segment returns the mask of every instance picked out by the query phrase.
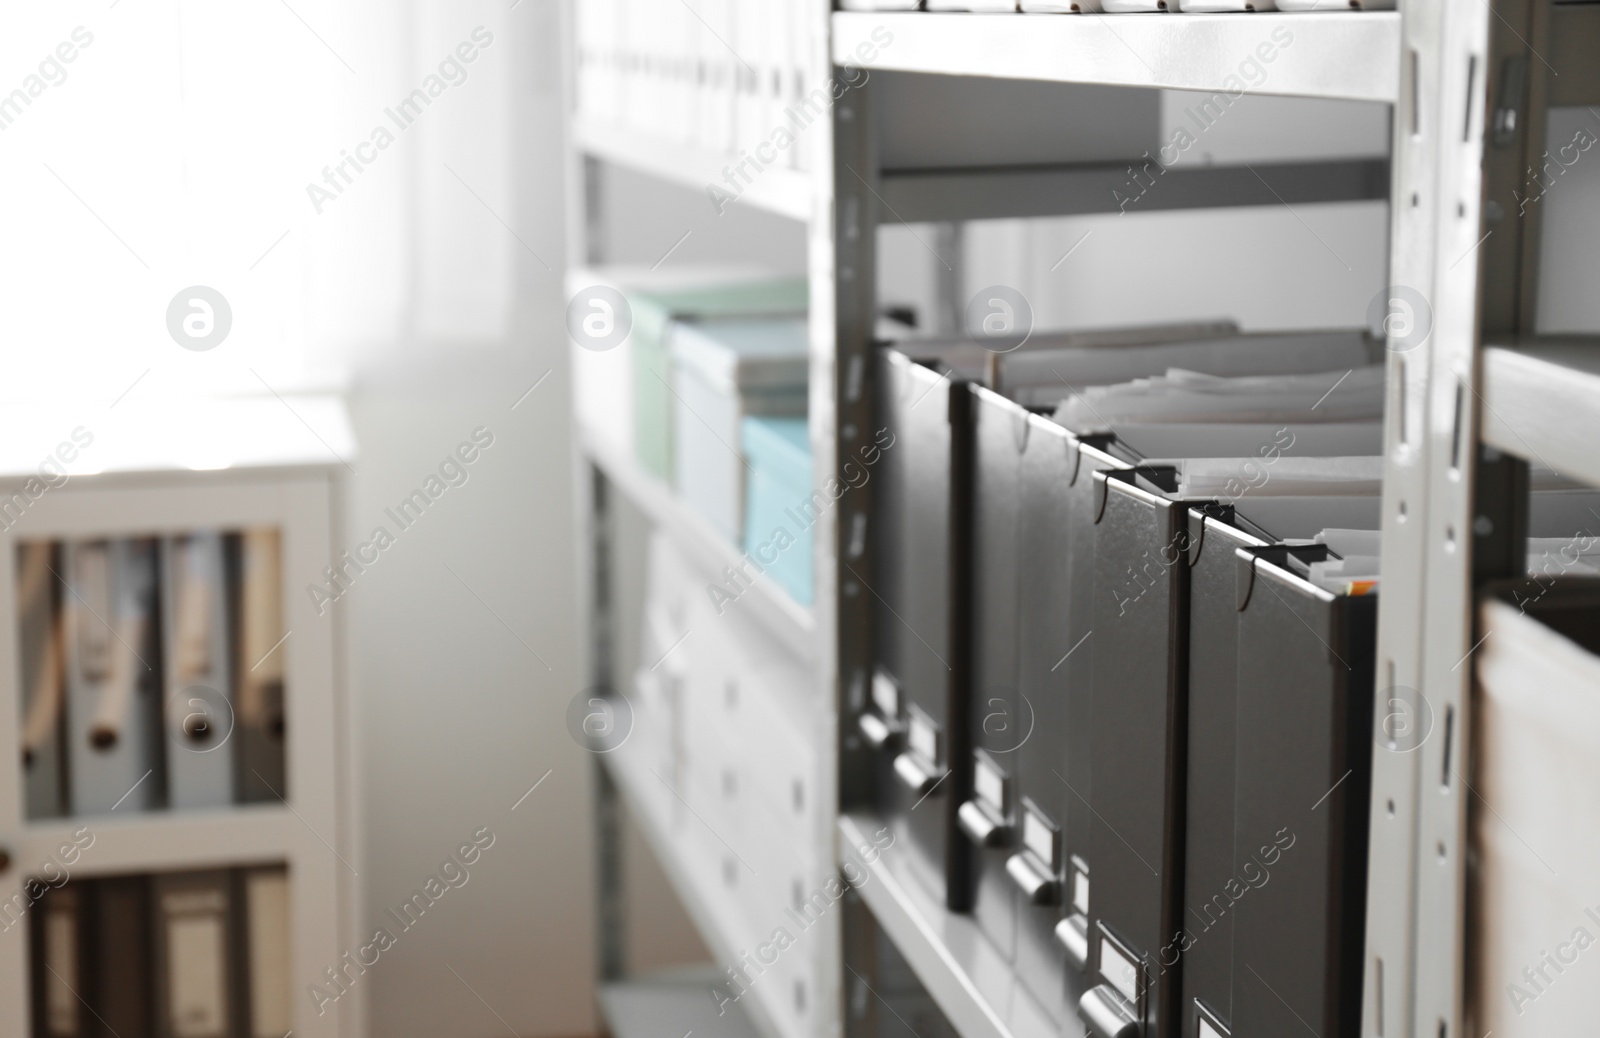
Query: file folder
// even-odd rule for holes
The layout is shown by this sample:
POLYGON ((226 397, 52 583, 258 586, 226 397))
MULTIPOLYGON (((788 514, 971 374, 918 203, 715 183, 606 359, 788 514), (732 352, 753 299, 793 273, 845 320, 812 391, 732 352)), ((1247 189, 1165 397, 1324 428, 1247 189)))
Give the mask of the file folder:
POLYGON ((1160 950, 1180 927, 1182 796, 1185 761, 1185 668, 1188 646, 1187 506, 1166 496, 1176 476, 1169 468, 1095 472, 1096 524, 1090 778, 1092 814, 1086 857, 1093 880, 1091 955, 1096 984, 1080 999, 1080 1014, 1097 1034, 1105 1031, 1109 1020, 1147 1036, 1176 1032, 1178 967, 1160 962, 1160 950))
POLYGON ((163 592, 166 686, 164 702, 168 803, 171 808, 215 807, 234 802, 234 736, 237 725, 233 691, 234 665, 230 633, 227 564, 224 536, 214 531, 201 531, 163 540, 163 592))
POLYGON ((962 610, 970 603, 966 529, 971 501, 971 395, 965 383, 885 347, 877 352, 878 422, 893 434, 892 446, 884 449, 871 485, 876 516, 874 573, 855 575, 878 605, 874 621, 876 666, 868 698, 871 705, 856 718, 862 735, 877 749, 879 808, 906 844, 914 874, 953 910, 966 910, 970 894, 968 847, 957 829, 957 812, 970 791, 970 702, 962 610))
POLYGON ((246 941, 246 965, 249 982, 249 1038, 282 1038, 293 1028, 290 926, 290 888, 287 870, 282 867, 246 870, 243 877, 246 941))
POLYGON ((53 888, 36 880, 28 880, 23 885, 23 897, 38 895, 32 908, 33 924, 30 929, 32 974, 31 983, 34 1033, 42 1038, 89 1038, 89 1017, 83 1002, 78 996, 90 971, 86 957, 84 892, 78 884, 53 888))
POLYGON ((155 904, 155 956, 157 1035, 161 1038, 229 1038, 234 1032, 233 972, 236 968, 235 943, 236 928, 232 920, 231 874, 224 872, 200 872, 157 876, 152 881, 155 904))
POLYGON ((239 648, 235 662, 237 694, 235 724, 238 799, 242 802, 276 802, 289 796, 286 766, 287 723, 285 689, 286 663, 293 649, 284 626, 282 595, 282 548, 280 532, 274 528, 247 528, 238 537, 236 608, 239 648))
POLYGON ((1318 549, 1236 549, 1239 612, 1234 866, 1250 883, 1253 863, 1273 870, 1236 902, 1233 939, 1233 1034, 1287 1034, 1306 1025, 1331 1036, 1359 1030, 1362 992, 1367 846, 1373 724, 1377 596, 1335 594, 1306 579, 1318 549))
POLYGON ((159 697, 161 666, 156 605, 157 550, 153 539, 122 539, 68 545, 65 553, 68 570, 68 756, 73 814, 146 811, 162 804, 163 782, 160 755, 159 697))
POLYGON ((94 1015, 104 1032, 122 1038, 151 1038, 154 1024, 151 997, 153 985, 149 947, 149 879, 143 876, 101 878, 87 885, 87 892, 93 905, 90 956, 92 963, 91 982, 83 992, 93 1005, 94 1015))
POLYGON ((54 543, 38 541, 20 545, 17 552, 18 578, 18 632, 20 663, 21 751, 25 785, 25 814, 29 819, 55 817, 65 814, 67 782, 63 736, 63 632, 58 575, 61 569, 54 543))
POLYGON ((1094 473, 1126 468, 1133 460, 1108 436, 1080 438, 1046 417, 1031 415, 1021 460, 1017 548, 1018 586, 1019 696, 1031 711, 1035 733, 1015 752, 1019 825, 1032 828, 1008 859, 1008 874, 1018 888, 1019 914, 1016 958, 1018 974, 1040 1003, 1070 1017, 1087 981, 1092 882, 1086 859, 1090 830, 1091 662, 1097 648, 1093 634, 1093 569, 1097 533, 1094 473))
POLYGON ((972 595, 966 639, 971 643, 972 684, 970 727, 972 745, 972 795, 958 807, 958 823, 973 847, 971 909, 981 928, 1006 960, 1015 953, 1018 900, 1016 884, 1006 873, 1006 862, 1014 852, 1018 809, 1016 763, 1019 749, 1036 734, 1033 710, 1018 693, 1018 629, 1019 498, 1022 456, 1029 433, 1030 416, 1021 407, 986 389, 972 386, 974 457, 971 537, 972 595))

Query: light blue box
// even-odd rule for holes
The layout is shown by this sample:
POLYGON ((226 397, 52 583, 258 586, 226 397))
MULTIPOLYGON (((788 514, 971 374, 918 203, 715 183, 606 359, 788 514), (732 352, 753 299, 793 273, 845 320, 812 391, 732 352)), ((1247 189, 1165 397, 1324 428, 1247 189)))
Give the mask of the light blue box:
POLYGON ((743 547, 746 553, 800 605, 811 606, 813 599, 813 539, 817 515, 811 505, 812 459, 805 418, 746 416, 741 425, 741 450, 748 465, 743 547))

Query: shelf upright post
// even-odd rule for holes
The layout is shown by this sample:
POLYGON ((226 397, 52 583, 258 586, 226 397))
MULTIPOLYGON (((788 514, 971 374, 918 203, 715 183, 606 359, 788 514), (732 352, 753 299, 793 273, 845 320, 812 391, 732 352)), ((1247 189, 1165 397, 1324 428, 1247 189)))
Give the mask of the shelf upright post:
POLYGON ((1484 219, 1482 166, 1491 70, 1488 62, 1489 6, 1411 0, 1402 23, 1402 86, 1395 119, 1390 289, 1386 308, 1389 381, 1382 552, 1386 563, 1380 617, 1372 802, 1363 1036, 1452 1038, 1463 1034, 1466 789, 1472 638, 1472 547, 1478 400, 1476 365, 1484 219))
MULTIPOLYGON (((828 285, 832 313, 813 307, 814 333, 830 335, 832 363, 823 383, 817 371, 811 384, 831 386, 833 413, 820 417, 813 397, 813 429, 821 419, 830 433, 830 450, 816 452, 818 479, 839 478, 846 463, 872 471, 866 460, 875 455, 872 354, 876 308, 876 233, 878 221, 878 167, 872 85, 865 70, 848 70, 828 64, 835 81, 850 86, 833 106, 830 161, 819 170, 832 197, 827 219, 816 222, 830 240, 832 265, 825 271, 814 270, 813 293, 828 285)), ((841 811, 870 798, 870 753, 855 733, 854 720, 866 697, 872 674, 874 595, 869 584, 873 570, 872 479, 843 495, 829 544, 818 543, 818 574, 829 573, 829 587, 818 586, 817 602, 831 602, 833 615, 818 614, 819 654, 835 706, 830 744, 836 746, 838 786, 833 801, 841 811)), ((842 926, 831 1003, 837 1007, 833 1034, 857 1034, 862 1020, 846 1010, 843 958, 842 926)))

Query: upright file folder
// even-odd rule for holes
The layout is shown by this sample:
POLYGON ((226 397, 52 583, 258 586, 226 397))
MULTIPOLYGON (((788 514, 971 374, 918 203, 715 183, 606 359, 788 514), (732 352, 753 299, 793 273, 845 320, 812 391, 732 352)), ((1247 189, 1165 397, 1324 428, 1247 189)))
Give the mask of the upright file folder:
POLYGON ((99 879, 87 884, 85 894, 92 905, 91 946, 89 950, 92 965, 89 984, 79 992, 92 1004, 95 1019, 104 1031, 95 1030, 96 1038, 103 1034, 126 1038, 150 1038, 154 1033, 153 976, 149 951, 150 880, 142 875, 99 879))
POLYGON ((905 840, 915 872, 953 910, 965 910, 969 897, 967 845, 956 829, 958 807, 966 800, 970 786, 969 693, 961 614, 970 598, 965 554, 967 510, 971 502, 970 416, 972 399, 965 384, 890 349, 880 349, 877 359, 878 421, 894 435, 893 445, 884 450, 871 485, 876 513, 876 565, 873 574, 857 574, 879 606, 874 620, 876 669, 872 677, 868 709, 857 717, 861 733, 878 751, 880 808, 905 840))
POLYGON ((981 927, 1004 957, 1011 959, 1015 952, 1018 899, 1017 887, 1006 872, 1006 862, 1014 851, 1018 806, 1016 801, 1018 752, 1036 733, 1032 706, 1018 693, 1018 568, 1019 496, 1022 456, 1029 434, 1029 414, 1013 403, 984 388, 972 387, 974 455, 971 537, 972 593, 967 637, 972 647, 971 739, 973 747, 971 796, 958 807, 960 827, 973 845, 972 910, 981 927))
POLYGON ((1047 418, 1031 415, 1022 457, 1019 499, 1018 580, 1019 695, 1032 711, 1035 734, 1015 752, 1018 780, 1018 841, 1007 863, 1008 874, 1018 888, 1019 916, 1016 959, 1018 975, 1044 1006, 1061 1005, 1068 1015, 1083 992, 1089 966, 1088 927, 1092 882, 1086 859, 1090 830, 1091 662, 1097 648, 1093 634, 1093 567, 1097 533, 1094 473, 1126 467, 1130 462, 1109 437, 1080 438, 1047 418))
POLYGON ((163 797, 160 751, 159 705, 161 664, 157 596, 157 550, 153 539, 121 539, 69 544, 65 553, 71 600, 68 607, 68 746, 73 814, 144 811, 160 805, 163 797))
POLYGON ((243 877, 246 948, 245 963, 248 978, 249 1038, 283 1038, 293 1028, 290 926, 290 889, 287 869, 277 867, 247 870, 243 877))
POLYGON ((1098 1035, 1120 1035, 1130 1025, 1146 1036, 1174 1034, 1177 1009, 1176 969, 1161 962, 1160 951, 1181 924, 1181 800, 1185 746, 1184 659, 1187 653, 1188 570, 1186 508, 1163 493, 1171 471, 1143 470, 1094 473, 1098 512, 1096 548, 1090 780, 1093 815, 1086 855, 1093 879, 1091 955, 1097 983, 1080 1001, 1080 1013, 1098 1035))
POLYGON ((90 971, 87 959, 86 914, 83 891, 73 884, 53 889, 47 885, 31 880, 23 889, 43 893, 32 907, 33 923, 30 929, 32 974, 31 982, 34 1034, 43 1038, 89 1038, 90 1016, 78 995, 90 971))
POLYGON ((249 528, 239 536, 236 676, 235 729, 238 799, 243 802, 276 802, 289 796, 285 760, 287 727, 285 689, 286 659, 293 650, 286 640, 282 601, 282 561, 281 534, 275 528, 249 528))
POLYGON ((67 781, 63 740, 63 623, 58 575, 61 566, 54 543, 37 541, 19 545, 17 555, 18 640, 20 660, 21 750, 27 818, 57 817, 66 811, 67 781))
POLYGON ((157 1034, 162 1038, 229 1038, 233 1033, 232 975, 235 968, 235 925, 232 919, 231 876, 226 872, 202 872, 159 876, 154 879, 156 1008, 157 1034))
POLYGON ((1280 855, 1269 878, 1237 900, 1233 938, 1233 1034, 1289 1034, 1307 1025, 1326 1035, 1354 1034, 1360 1023, 1376 631, 1376 597, 1333 594, 1306 579, 1306 553, 1237 550, 1239 593, 1237 773, 1234 856, 1237 873, 1249 879, 1251 861, 1263 865, 1280 855))
POLYGON ((166 685, 164 704, 168 801, 171 808, 213 807, 233 803, 236 714, 232 685, 234 674, 225 545, 224 536, 214 531, 199 531, 163 541, 163 591, 166 685))

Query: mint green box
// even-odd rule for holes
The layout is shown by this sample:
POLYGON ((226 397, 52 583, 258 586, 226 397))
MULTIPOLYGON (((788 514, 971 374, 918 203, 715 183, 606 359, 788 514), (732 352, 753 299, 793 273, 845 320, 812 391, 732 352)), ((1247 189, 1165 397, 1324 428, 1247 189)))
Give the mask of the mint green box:
POLYGON ((743 543, 744 551, 800 605, 811 606, 813 599, 813 540, 816 517, 811 506, 812 458, 805 418, 746 416, 741 427, 741 451, 748 466, 743 543))
POLYGON ((755 317, 806 317, 808 310, 808 286, 805 278, 796 276, 744 281, 727 281, 673 289, 642 289, 626 292, 632 314, 631 342, 634 385, 634 452, 643 469, 670 483, 674 471, 673 374, 668 332, 672 323, 755 317))

